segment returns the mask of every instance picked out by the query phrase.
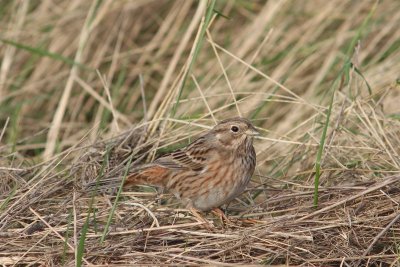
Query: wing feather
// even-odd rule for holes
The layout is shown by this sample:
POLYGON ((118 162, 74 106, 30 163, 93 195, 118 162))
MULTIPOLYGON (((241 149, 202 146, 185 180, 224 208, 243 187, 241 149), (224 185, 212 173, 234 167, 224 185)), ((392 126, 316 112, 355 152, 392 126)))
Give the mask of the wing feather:
POLYGON ((165 155, 161 157, 154 161, 154 163, 167 168, 180 170, 184 169, 196 171, 202 171, 206 166, 207 157, 204 155, 205 150, 203 145, 205 140, 201 137, 195 141, 185 148, 177 150, 171 153, 165 155))

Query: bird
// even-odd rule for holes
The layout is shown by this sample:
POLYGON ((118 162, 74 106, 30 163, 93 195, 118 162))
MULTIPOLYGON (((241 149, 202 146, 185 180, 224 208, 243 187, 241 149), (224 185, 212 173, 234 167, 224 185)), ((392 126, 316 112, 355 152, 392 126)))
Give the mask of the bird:
MULTIPOLYGON (((230 202, 244 191, 254 172, 256 164, 256 154, 253 144, 253 138, 260 134, 248 119, 241 117, 235 117, 220 121, 210 130, 185 147, 161 156, 152 162, 133 168, 126 177, 123 188, 142 184, 155 186, 167 189, 187 208, 198 218, 203 218, 197 211, 207 211, 211 210, 225 218, 224 214, 219 207, 230 202)), ((114 182, 118 180, 112 178, 114 182)))

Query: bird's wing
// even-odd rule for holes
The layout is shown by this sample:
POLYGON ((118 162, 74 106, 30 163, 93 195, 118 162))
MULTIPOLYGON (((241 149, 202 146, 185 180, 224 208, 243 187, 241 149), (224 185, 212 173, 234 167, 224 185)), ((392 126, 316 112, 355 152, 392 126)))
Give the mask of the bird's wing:
POLYGON ((187 169, 195 171, 202 171, 206 166, 208 149, 204 145, 205 141, 204 138, 199 138, 188 146, 182 149, 177 150, 171 153, 165 155, 161 157, 154 161, 154 163, 167 168, 174 169, 187 169))

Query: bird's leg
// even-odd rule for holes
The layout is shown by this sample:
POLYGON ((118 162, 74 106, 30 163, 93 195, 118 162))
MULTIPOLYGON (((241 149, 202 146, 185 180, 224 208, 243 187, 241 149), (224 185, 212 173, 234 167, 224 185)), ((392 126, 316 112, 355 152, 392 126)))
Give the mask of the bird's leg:
POLYGON ((227 216, 225 214, 220 208, 214 208, 213 210, 212 208, 212 213, 217 216, 218 216, 222 224, 227 223, 231 223, 231 222, 227 216))
POLYGON ((189 207, 189 210, 194 217, 200 222, 205 223, 202 225, 204 225, 206 229, 211 231, 211 224, 200 214, 198 210, 192 207, 189 207))
POLYGON ((156 187, 156 201, 158 204, 162 204, 164 191, 164 187, 156 187))

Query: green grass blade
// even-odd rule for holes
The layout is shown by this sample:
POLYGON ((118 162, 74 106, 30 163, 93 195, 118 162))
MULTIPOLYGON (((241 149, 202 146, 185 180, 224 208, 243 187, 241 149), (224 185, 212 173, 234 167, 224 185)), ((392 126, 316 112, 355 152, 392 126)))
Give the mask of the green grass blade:
POLYGON ((81 231, 81 236, 79 240, 78 248, 77 253, 77 257, 76 266, 79 267, 82 265, 82 261, 84 253, 84 249, 86 238, 87 233, 89 228, 89 223, 90 217, 93 211, 93 208, 94 198, 96 194, 100 178, 103 177, 105 167, 107 164, 109 160, 109 154, 111 150, 109 147, 108 147, 104 156, 104 159, 101 167, 99 176, 97 177, 95 189, 92 192, 91 197, 89 205, 88 216, 87 214, 86 220, 81 231))
MULTIPOLYGON (((345 76, 345 83, 349 82, 350 70, 352 67, 351 56, 353 52, 355 46, 358 41, 362 36, 372 17, 377 8, 377 1, 367 16, 364 20, 362 24, 357 31, 354 37, 353 37, 347 50, 347 59, 342 70, 333 83, 331 87, 332 92, 326 117, 325 123, 320 140, 320 141, 316 158, 315 168, 314 189, 313 201, 314 207, 318 207, 319 186, 319 182, 321 174, 320 172, 321 168, 321 164, 322 156, 326 139, 327 132, 329 125, 332 108, 335 94, 336 90, 336 86, 338 82, 341 77, 345 76)), ((356 73, 361 74, 357 70, 356 73)), ((368 91, 370 88, 368 84, 368 91)))
POLYGON ((17 185, 15 184, 12 190, 8 195, 6 199, 0 204, 0 212, 2 212, 4 210, 11 199, 15 194, 17 190, 15 189, 17 189, 17 185))
POLYGON ((358 29, 355 35, 352 39, 349 45, 347 50, 346 55, 350 58, 353 53, 354 48, 359 40, 360 40, 367 27, 377 8, 379 1, 376 1, 374 5, 372 7, 366 18, 363 20, 362 24, 358 29))
POLYGON ((108 230, 112 220, 116 207, 118 203, 119 198, 123 188, 124 183, 130 168, 131 163, 133 158, 133 153, 130 157, 126 167, 124 175, 116 196, 116 198, 113 205, 110 213, 104 230, 102 236, 100 240, 100 243, 103 243, 107 234, 108 230))
POLYGON ((87 232, 89 227, 89 223, 90 213, 89 213, 86 218, 86 220, 81 231, 81 234, 78 245, 77 252, 76 266, 78 267, 82 266, 82 261, 84 253, 84 249, 86 238, 87 232))
POLYGON ((91 68, 85 65, 78 62, 76 62, 72 59, 67 57, 65 57, 57 53, 50 52, 47 50, 41 48, 29 46, 18 42, 13 41, 8 39, 0 38, 0 41, 6 44, 11 45, 19 49, 21 49, 40 56, 47 57, 71 65, 77 65, 77 66, 87 70, 92 70, 91 68))
POLYGON ((213 15, 215 11, 214 9, 216 1, 217 0, 212 0, 207 9, 204 22, 201 29, 198 41, 195 46, 192 59, 189 63, 188 69, 186 73, 184 75, 182 83, 180 85, 177 98, 176 103, 173 108, 172 112, 172 116, 174 116, 176 112, 183 90, 184 87, 186 83, 188 75, 190 74, 195 61, 196 61, 198 55, 204 42, 204 37, 207 29, 211 21, 213 15))
POLYGON ((314 200, 313 202, 315 207, 319 206, 318 205, 318 195, 320 174, 321 162, 322 155, 324 148, 328 126, 329 125, 332 108, 334 99, 335 91, 336 90, 333 90, 330 101, 328 111, 327 111, 325 123, 321 137, 317 154, 315 166, 315 170, 314 191, 314 200))

